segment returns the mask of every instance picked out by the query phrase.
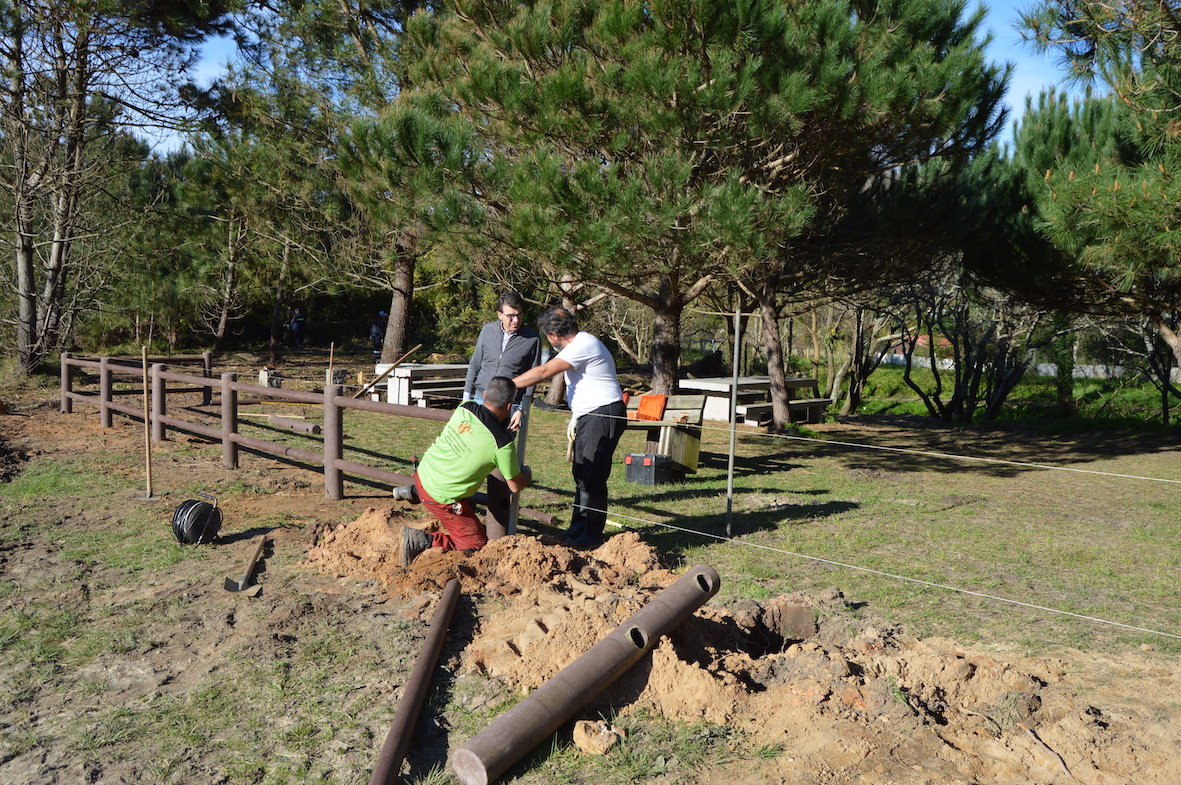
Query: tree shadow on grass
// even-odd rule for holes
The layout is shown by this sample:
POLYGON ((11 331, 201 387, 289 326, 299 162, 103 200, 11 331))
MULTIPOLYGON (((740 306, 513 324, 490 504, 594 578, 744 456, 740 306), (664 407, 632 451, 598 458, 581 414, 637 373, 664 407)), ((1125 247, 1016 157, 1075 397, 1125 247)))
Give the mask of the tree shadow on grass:
MULTIPOLYGON (((799 461, 800 456, 794 453, 790 455, 784 454, 780 455, 774 454, 751 456, 736 456, 734 463, 734 473, 736 477, 784 472, 800 468, 804 465, 799 461)), ((729 462, 727 454, 710 453, 702 452, 699 459, 699 469, 716 470, 723 472, 728 471, 729 462)))
POLYGON ((937 472, 973 473, 996 477, 1014 477, 1033 471, 1043 471, 1042 466, 1072 467, 1100 460, 1178 451, 1177 429, 1143 431, 1126 428, 1103 429, 1098 423, 1094 429, 1064 433, 1043 430, 1027 423, 998 423, 969 427, 948 425, 932 418, 856 416, 840 420, 854 429, 816 434, 819 439, 831 438, 834 443, 807 441, 807 453, 843 461, 853 470, 888 473, 937 472))
POLYGON ((709 545, 761 531, 773 531, 806 523, 821 518, 843 514, 860 507, 858 503, 842 500, 805 504, 777 503, 760 510, 736 513, 732 516, 730 533, 726 532, 726 517, 724 513, 683 517, 626 527, 640 532, 644 539, 673 561, 682 561, 686 549, 709 545))

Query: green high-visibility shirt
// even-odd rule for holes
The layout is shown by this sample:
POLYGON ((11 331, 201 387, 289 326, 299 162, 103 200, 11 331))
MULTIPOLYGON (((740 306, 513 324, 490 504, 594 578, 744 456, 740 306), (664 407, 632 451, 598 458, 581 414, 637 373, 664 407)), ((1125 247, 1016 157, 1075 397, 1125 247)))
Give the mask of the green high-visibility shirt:
POLYGON ((517 457, 514 434, 483 405, 469 401, 460 404, 439 435, 422 457, 417 470, 423 489, 436 501, 442 504, 450 504, 473 495, 493 469, 498 469, 506 479, 515 478, 521 471, 517 457))

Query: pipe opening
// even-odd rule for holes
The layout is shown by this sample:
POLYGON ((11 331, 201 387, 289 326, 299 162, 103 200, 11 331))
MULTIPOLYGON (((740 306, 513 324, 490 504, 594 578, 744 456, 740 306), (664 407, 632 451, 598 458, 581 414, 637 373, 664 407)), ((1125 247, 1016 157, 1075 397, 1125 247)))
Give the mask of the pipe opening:
POLYGON ((639 649, 644 649, 647 645, 647 636, 639 627, 633 627, 628 630, 627 636, 632 643, 639 649))
POLYGON ((714 587, 710 577, 706 574, 703 573, 696 576, 696 580, 703 592, 710 593, 714 591, 714 587))

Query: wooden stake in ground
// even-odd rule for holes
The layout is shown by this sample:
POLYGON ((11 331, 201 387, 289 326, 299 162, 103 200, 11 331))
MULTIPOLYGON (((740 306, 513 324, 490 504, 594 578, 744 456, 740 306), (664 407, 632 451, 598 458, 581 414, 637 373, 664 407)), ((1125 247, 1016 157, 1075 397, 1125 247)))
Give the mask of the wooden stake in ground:
POLYGON ((332 376, 334 353, 334 349, 335 345, 333 341, 330 344, 330 351, 328 367, 328 379, 331 380, 332 376))
POLYGON ((375 379, 352 396, 355 400, 368 392, 384 379, 408 357, 422 347, 420 343, 408 351, 375 379))
POLYGON ((141 351, 142 359, 143 400, 144 437, 146 472, 146 484, 145 499, 154 499, 153 490, 152 457, 150 433, 150 414, 147 348, 145 344, 141 351))

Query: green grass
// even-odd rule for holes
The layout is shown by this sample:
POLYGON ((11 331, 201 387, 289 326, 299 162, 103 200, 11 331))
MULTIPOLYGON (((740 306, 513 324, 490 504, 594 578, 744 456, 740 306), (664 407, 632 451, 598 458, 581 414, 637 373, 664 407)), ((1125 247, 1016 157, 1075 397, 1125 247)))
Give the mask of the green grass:
POLYGON ((14 503, 23 506, 51 504, 59 497, 100 496, 114 491, 129 490, 135 486, 136 481, 133 475, 124 476, 122 470, 126 465, 126 456, 89 454, 84 458, 70 458, 35 462, 28 466, 10 482, 0 484, 0 500, 14 503))
POLYGON ((551 782, 621 785, 657 780, 666 782, 686 779, 693 774, 736 761, 765 759, 780 754, 779 748, 754 743, 747 735, 728 727, 707 723, 674 723, 650 712, 642 711, 608 720, 626 733, 626 740, 602 756, 584 755, 565 736, 555 738, 551 746, 534 752, 539 769, 521 781, 542 779, 551 782))

